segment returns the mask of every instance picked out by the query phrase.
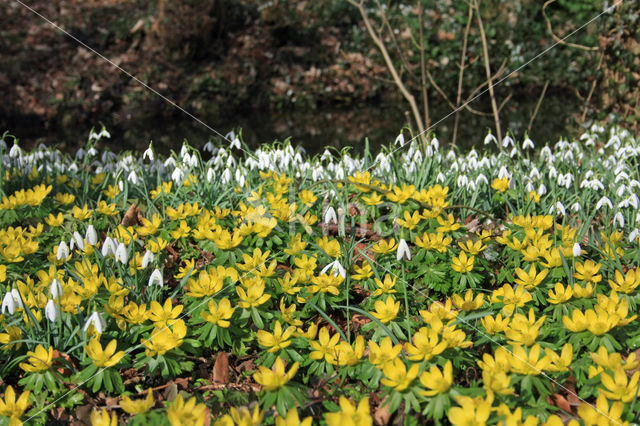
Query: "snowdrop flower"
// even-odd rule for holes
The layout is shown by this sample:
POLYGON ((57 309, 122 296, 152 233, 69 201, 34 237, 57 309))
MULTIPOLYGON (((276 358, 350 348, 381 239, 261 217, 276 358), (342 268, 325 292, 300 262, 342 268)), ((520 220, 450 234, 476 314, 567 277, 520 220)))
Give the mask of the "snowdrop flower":
POLYGON ((123 191, 124 189, 124 184, 122 180, 119 180, 118 183, 118 187, 120 191, 123 191))
POLYGON ((59 318, 60 314, 59 306, 53 300, 49 299, 45 307, 45 315, 48 320, 53 323, 54 322, 59 318))
POLYGON ((102 334, 106 327, 106 323, 102 316, 95 311, 94 310, 89 317, 83 328, 86 333, 90 326, 93 325, 95 329, 98 334, 102 334))
POLYGON ((143 256, 141 265, 142 269, 146 269, 149 264, 154 261, 154 256, 152 252, 150 250, 146 250, 143 256))
POLYGON ((545 195, 547 192, 546 186, 542 183, 541 183, 537 191, 537 193, 541 195, 545 195))
POLYGON ((57 260, 66 260, 69 256, 69 248, 66 243, 65 241, 61 241, 59 244, 56 255, 57 255, 57 260))
POLYGON ((611 210, 613 207, 611 202, 610 199, 605 196, 603 196, 598 202, 596 205, 596 210, 599 210, 602 206, 606 204, 611 210))
POLYGON ((176 163, 175 159, 173 157, 169 157, 163 164, 165 168, 169 168, 169 166, 175 168, 177 164, 176 163))
POLYGON ((580 244, 576 242, 573 247, 572 251, 573 257, 578 257, 581 255, 582 251, 580 244))
POLYGON ((430 142, 430 146, 433 147, 434 150, 438 150, 439 148, 439 141, 438 139, 434 137, 430 142))
POLYGON ((628 199, 629 204, 632 206, 637 210, 639 205, 640 205, 638 197, 636 194, 632 194, 628 199))
POLYGON ((204 145, 203 150, 203 151, 207 151, 213 154, 215 150, 215 147, 211 140, 210 140, 204 145))
POLYGON ((558 173, 555 167, 551 166, 549 169, 548 176, 550 180, 553 179, 557 178, 558 173))
POLYGON ((324 223, 329 225, 332 221, 336 224, 338 223, 337 218, 337 216, 334 208, 330 206, 326 211, 324 217, 324 223))
POLYGON ((234 147, 239 150, 241 149, 241 143, 239 139, 240 138, 234 137, 231 142, 230 145, 231 150, 234 147))
POLYGON ((397 137, 394 142, 394 145, 400 145, 401 147, 404 146, 405 142, 405 140, 403 134, 404 133, 400 133, 397 137))
POLYGON ((122 264, 127 265, 128 261, 128 254, 127 249, 124 243, 120 242, 118 246, 115 251, 115 259, 116 261, 120 261, 122 264))
POLYGON ((81 160, 86 156, 86 152, 83 148, 79 148, 76 152, 76 156, 75 154, 76 159, 81 160))
POLYGON ((459 175, 457 181, 458 188, 459 187, 463 187, 467 185, 468 183, 468 179, 466 175, 459 175))
POLYGON ((16 307, 20 309, 24 309, 24 306, 22 302, 22 297, 18 290, 14 288, 14 289, 11 290, 11 294, 14 300, 16 307))
POLYGON ((9 153, 9 156, 12 158, 16 158, 21 157, 22 154, 20 148, 17 143, 14 143, 9 153))
POLYGON ((106 237, 103 243, 101 253, 103 257, 111 256, 115 256, 116 252, 116 245, 114 241, 114 240, 109 237, 106 237))
POLYGON ((215 173, 213 169, 211 168, 210 167, 207 171, 207 175, 206 176, 207 182, 211 182, 214 178, 215 177, 215 173))
POLYGON ((187 151, 183 157, 182 155, 182 164, 184 164, 189 165, 191 161, 191 156, 187 151))
POLYGON ((90 224, 87 229, 85 234, 85 238, 87 242, 90 246, 93 246, 97 244, 97 233, 93 225, 90 224))
POLYGON ((553 155, 550 148, 547 146, 546 146, 542 148, 540 152, 540 158, 544 158, 546 157, 552 161, 553 157, 553 155))
POLYGON ((436 182, 444 183, 446 179, 444 174, 441 172, 437 175, 436 180, 436 182))
POLYGON ((77 246, 80 250, 84 250, 85 244, 84 246, 84 241, 82 237, 79 233, 78 231, 74 231, 73 235, 72 233, 72 238, 70 242, 70 250, 73 250, 74 246, 77 246))
POLYGON ((162 274, 159 269, 155 269, 150 276, 150 277, 148 281, 148 286, 152 286, 155 282, 160 287, 164 286, 163 285, 163 278, 162 274))
POLYGON ((184 177, 184 173, 180 167, 176 167, 172 173, 172 175, 171 176, 173 181, 177 184, 181 183, 183 181, 184 177))
POLYGON ((480 174, 476 177, 475 182, 476 183, 474 184, 479 185, 480 182, 482 182, 486 185, 488 185, 488 180, 484 174, 480 174))
POLYGON ((225 169, 221 176, 221 180, 223 184, 225 184, 229 183, 232 177, 231 172, 229 168, 225 169))
POLYGON ((512 138, 508 135, 503 139, 502 144, 503 148, 507 148, 510 146, 515 146, 515 144, 512 138))
POLYGON ((143 156, 143 160, 148 158, 150 162, 154 161, 154 155, 152 147, 152 143, 150 143, 147 149, 144 151, 143 156))
POLYGON ((187 156, 188 154, 188 148, 186 144, 183 144, 181 148, 180 155, 181 158, 183 158, 187 156))
POLYGON ((581 210, 581 206, 579 202, 575 202, 571 207, 571 210, 575 212, 579 212, 581 210))
POLYGON ((620 228, 624 228, 625 222, 625 221, 624 217, 621 212, 617 212, 613 220, 613 224, 615 227, 617 222, 620 228))
POLYGON ((532 140, 526 134, 526 137, 522 145, 522 149, 526 150, 529 149, 534 149, 534 144, 532 140))
POLYGON ((635 228, 629 235, 629 242, 632 243, 637 239, 639 234, 640 234, 640 230, 637 228, 635 228))
POLYGON ((335 261, 325 266, 321 271, 321 275, 327 273, 325 272, 330 271, 334 274, 333 275, 337 277, 339 275, 344 278, 346 278, 346 272, 344 268, 337 259, 335 261))
MULTIPOLYGON (((446 158, 446 160, 449 161, 455 161, 456 159, 456 155, 455 151, 451 150, 447 153, 446 158)), ((457 166, 457 163, 453 163, 456 164, 457 166)))
POLYGON ((105 129, 107 128, 103 128, 99 134, 97 135, 98 139, 102 138, 103 137, 109 138, 111 137, 110 133, 105 129))
POLYGON ((412 255, 408 245, 405 239, 400 239, 397 250, 397 261, 399 261, 404 258, 406 258, 409 262, 412 258, 412 255))
POLYGON ((53 299, 57 299, 58 297, 63 295, 63 291, 62 287, 60 283, 57 279, 54 279, 51 284, 50 288, 50 292, 51 296, 53 299))
POLYGON ((98 152, 94 147, 91 147, 87 152, 88 156, 91 157, 95 156, 99 153, 98 152))
POLYGON ((8 311, 9 315, 13 315, 14 314, 16 309, 16 305, 15 300, 11 292, 7 292, 4 297, 2 302, 1 313, 4 315, 8 311))
POLYGON ((509 158, 512 158, 516 156, 518 152, 516 147, 514 147, 511 151, 509 156, 511 157, 509 158))
POLYGON ((564 205, 559 201, 557 203, 556 201, 555 207, 559 212, 561 214, 564 216, 566 213, 564 205))
POLYGON ((484 145, 486 145, 492 142, 496 143, 497 145, 497 140, 494 135, 490 134, 492 133, 490 131, 484 139, 484 145))

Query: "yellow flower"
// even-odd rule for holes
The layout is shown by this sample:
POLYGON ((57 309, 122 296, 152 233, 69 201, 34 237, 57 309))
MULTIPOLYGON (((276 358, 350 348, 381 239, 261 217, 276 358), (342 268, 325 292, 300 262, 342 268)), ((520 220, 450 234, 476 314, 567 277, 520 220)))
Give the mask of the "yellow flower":
POLYGON ((420 377, 420 381, 422 385, 431 390, 425 391, 420 391, 420 394, 429 397, 435 396, 435 395, 446 392, 450 387, 453 381, 452 368, 452 364, 449 359, 445 365, 442 371, 435 366, 431 366, 429 370, 422 373, 420 377))
POLYGON ((167 352, 182 345, 184 337, 186 336, 187 329, 184 320, 179 319, 171 327, 163 326, 160 329, 156 328, 152 331, 151 340, 142 339, 141 342, 146 348, 144 353, 149 357, 154 357, 156 354, 163 355, 167 352))
POLYGON ((145 218, 141 218, 142 224, 143 226, 137 228, 137 231, 140 236, 147 236, 155 234, 161 224, 162 219, 158 214, 154 214, 151 220, 145 218))
POLYGON ((64 217, 63 217, 62 213, 58 213, 58 215, 57 216, 52 213, 51 213, 45 218, 45 222, 50 226, 53 227, 57 227, 62 225, 64 221, 64 217))
POLYGON ((560 357, 554 351, 549 348, 545 348, 545 352, 551 363, 547 370, 548 371, 560 372, 567 371, 573 359, 573 346, 569 343, 567 343, 563 346, 560 357))
POLYGON ((41 372, 47 370, 51 367, 52 363, 53 355, 53 346, 46 349, 40 344, 35 348, 35 351, 31 351, 27 352, 27 362, 18 364, 22 369, 28 372, 41 372))
POLYGON ((541 197, 541 195, 535 191, 531 191, 527 194, 526 199, 526 201, 534 201, 532 202, 537 203, 540 201, 541 197))
POLYGON ((605 346, 600 346, 597 352, 590 354, 591 358, 597 365, 611 370, 615 370, 621 366, 625 370, 632 370, 640 366, 640 362, 636 359, 636 355, 632 352, 627 358, 625 363, 623 365, 622 356, 618 353, 613 353, 609 354, 605 346))
POLYGON ((582 311, 576 309, 572 311, 571 317, 563 316, 563 323, 565 327, 569 330, 573 332, 580 332, 586 330, 588 326, 587 320, 585 316, 582 311))
POLYGON ((317 239, 317 243, 321 250, 323 250, 326 254, 332 258, 339 258, 341 255, 341 249, 339 241, 335 239, 329 239, 326 235, 321 238, 317 239))
POLYGON ((202 318, 211 323, 217 326, 224 328, 227 328, 231 325, 229 320, 233 314, 236 308, 231 308, 231 305, 229 299, 225 297, 216 305, 215 299, 208 302, 208 307, 209 311, 203 310, 201 313, 202 318))
POLYGON ((473 398, 466 396, 455 396, 456 402, 462 407, 453 407, 449 409, 448 418, 452 425, 456 426, 479 425, 485 425, 491 413, 492 407, 493 397, 491 397, 486 400, 482 398, 473 398))
POLYGON ((576 263, 575 266, 576 272, 572 275, 579 280, 583 280, 587 282, 596 284, 602 280, 602 275, 599 275, 598 273, 602 265, 594 263, 592 260, 587 260, 583 263, 576 263))
POLYGON ((183 238, 188 237, 191 230, 191 229, 187 224, 186 220, 181 220, 183 221, 180 221, 179 227, 172 231, 170 235, 175 240, 177 240, 183 238))
POLYGON ((416 236, 415 241, 416 245, 423 248, 427 250, 435 250, 441 253, 446 252, 448 245, 453 241, 452 237, 445 236, 443 233, 424 233, 422 238, 416 236))
POLYGON ((285 372, 285 365, 283 360, 278 356, 271 370, 263 366, 259 366, 259 372, 254 373, 253 377, 256 382, 262 386, 264 390, 269 391, 278 389, 290 381, 296 373, 299 367, 299 363, 295 362, 290 368, 289 372, 285 372))
POLYGON ((366 261, 360 266, 354 264, 353 267, 355 273, 351 274, 351 278, 358 281, 366 279, 373 276, 373 271, 371 265, 366 261))
POLYGON ((295 256, 304 250, 308 244, 308 242, 302 240, 302 234, 296 233, 292 238, 287 247, 284 251, 291 256, 295 256))
POLYGON ((132 401, 128 395, 123 395, 120 402, 120 406, 126 413, 134 415, 147 412, 154 404, 154 400, 152 390, 153 389, 149 388, 147 393, 147 397, 143 399, 133 400, 132 401))
POLYGON ((514 373, 525 375, 538 375, 550 365, 550 361, 548 357, 540 358, 541 352, 541 348, 538 343, 530 348, 528 352, 520 345, 513 345, 513 355, 511 358, 511 368, 514 373))
POLYGON ((391 191, 386 194, 386 197, 391 201, 400 204, 404 204, 408 199, 412 197, 415 192, 415 185, 410 185, 402 184, 402 187, 394 186, 391 191))
POLYGON ((3 345, 1 349, 7 351, 13 348, 19 349, 22 345, 22 342, 14 343, 9 343, 22 340, 22 333, 21 329, 17 326, 9 326, 5 328, 5 333, 0 333, 0 344, 3 345))
POLYGON ((263 304, 272 297, 270 294, 264 294, 265 287, 264 283, 259 283, 248 288, 246 292, 241 286, 236 286, 236 292, 240 299, 238 302, 238 306, 242 308, 248 309, 259 306, 263 304))
POLYGON ((237 408, 232 406, 230 410, 230 415, 225 415, 214 423, 214 426, 232 426, 236 425, 247 426, 260 426, 262 422, 265 413, 260 410, 260 406, 256 404, 252 413, 248 408, 244 407, 237 408))
POLYGON ((378 254, 386 254, 391 252, 396 251, 398 245, 393 237, 389 240, 381 240, 370 248, 372 251, 378 254))
POLYGON ((98 410, 97 408, 92 410, 90 417, 91 423, 92 426, 117 426, 118 423, 117 418, 115 411, 112 411, 110 416, 106 409, 98 410))
POLYGON ((82 221, 86 220, 90 218, 93 212, 92 210, 89 210, 87 204, 85 204, 82 208, 75 206, 73 207, 71 212, 74 218, 78 220, 82 221))
POLYGON ((412 336, 412 344, 406 343, 405 348, 409 360, 416 361, 427 361, 447 349, 447 343, 439 340, 439 333, 433 329, 427 329, 426 327, 422 327, 412 336))
POLYGON ((104 193, 108 198, 113 199, 120 193, 120 191, 117 185, 108 185, 107 189, 104 192, 104 193))
POLYGON ((504 395, 514 394, 516 392, 510 384, 511 377, 504 371, 492 370, 483 370, 482 375, 484 387, 488 391, 489 391, 504 395))
POLYGON ((502 288, 492 291, 491 302, 496 303, 503 302, 504 306, 502 310, 502 314, 509 316, 512 314, 516 307, 522 307, 527 303, 533 299, 531 295, 523 286, 519 286, 514 290, 512 286, 506 283, 502 288))
POLYGON ((400 357, 395 359, 385 364, 383 368, 383 372, 386 377, 381 379, 381 383, 386 386, 393 388, 396 391, 400 392, 407 389, 408 387, 418 375, 419 371, 419 364, 414 364, 407 370, 406 366, 400 357))
POLYGON ((334 413, 329 413, 325 414, 325 420, 328 426, 370 426, 373 424, 373 420, 370 414, 369 401, 368 397, 363 398, 359 403, 357 407, 346 398, 344 396, 340 396, 339 403, 341 411, 334 413))
POLYGON ((298 195, 300 199, 300 200, 305 206, 309 207, 313 206, 313 205, 317 199, 317 195, 316 197, 312 190, 302 190, 298 195))
POLYGON ((369 341, 369 361, 378 368, 383 368, 387 363, 392 361, 397 358, 402 351, 402 346, 399 344, 394 346, 390 337, 387 336, 382 340, 380 345, 372 341, 369 341))
POLYGON ((312 285, 307 288, 313 295, 319 291, 323 293, 329 293, 333 295, 338 295, 339 291, 338 287, 344 280, 341 275, 335 276, 326 273, 321 275, 312 277, 311 279, 312 285))
POLYGON ((311 426, 313 418, 310 416, 307 417, 301 421, 300 421, 298 412, 296 407, 289 409, 285 418, 280 417, 276 417, 275 422, 275 426, 311 426))
POLYGON ((73 203, 75 199, 75 196, 71 194, 67 193, 57 193, 53 198, 61 204, 65 204, 64 205, 73 203))
POLYGON ((504 332, 508 328, 511 318, 507 316, 508 317, 503 318, 501 314, 496 314, 495 318, 492 316, 486 316, 480 319, 483 326, 488 334, 493 335, 497 333, 504 332))
POLYGON ((362 196, 362 200, 366 205, 371 206, 375 206, 380 204, 383 202, 382 197, 379 193, 375 192, 373 192, 368 196, 362 196))
POLYGON ((0 416, 12 418, 10 424, 22 424, 19 420, 30 404, 28 400, 30 393, 28 390, 22 393, 16 402, 16 396, 13 387, 8 385, 5 390, 4 399, 0 398, 0 416))
POLYGON ((206 405, 203 403, 197 403, 196 397, 191 397, 186 403, 183 399, 182 395, 178 394, 177 396, 169 406, 167 410, 167 417, 172 426, 204 426, 206 421, 207 409, 206 405))
POLYGON ((483 251, 487 247, 483 243, 481 239, 479 239, 474 242, 470 239, 465 243, 459 242, 458 245, 462 250, 472 255, 476 255, 483 251))
POLYGON ((621 417, 624 409, 624 404, 619 401, 613 402, 610 406, 605 395, 601 391, 596 400, 596 409, 590 403, 582 403, 577 409, 579 417, 583 420, 586 425, 611 426, 628 426, 629 422, 625 421, 623 422, 621 417))
POLYGON ((215 269, 212 268, 208 271, 200 271, 197 278, 189 278, 187 282, 187 295, 193 297, 200 298, 214 295, 222 289, 225 276, 215 269))
POLYGON ((548 302, 552 304, 557 304, 566 302, 572 298, 573 292, 572 288, 568 284, 565 288, 560 282, 557 282, 553 290, 549 290, 548 293, 549 297, 547 299, 548 302))
POLYGON ((469 272, 473 269, 475 260, 475 256, 469 256, 468 258, 466 252, 461 251, 458 257, 453 257, 451 266, 453 270, 462 273, 460 274, 469 272))
POLYGON ((595 289, 595 285, 591 283, 587 283, 583 286, 581 286, 577 284, 574 284, 573 290, 573 294, 575 298, 583 298, 588 299, 592 297, 595 289))
POLYGON ((453 214, 448 214, 446 220, 439 216, 437 218, 438 223, 442 226, 436 227, 436 232, 440 233, 444 233, 457 230, 462 226, 458 223, 455 223, 455 220, 453 214))
POLYGON ((350 365, 351 366, 356 365, 363 356, 364 355, 365 345, 363 336, 358 335, 353 346, 345 341, 341 341, 335 348, 335 362, 330 362, 335 365, 342 366, 350 365))
POLYGON ((295 330, 295 326, 290 326, 285 330, 283 332, 280 322, 276 320, 273 333, 262 330, 258 330, 257 335, 258 343, 262 346, 269 348, 268 352, 274 353, 289 346, 292 342, 288 340, 293 334, 295 330))
POLYGON ((505 331, 505 336, 509 339, 511 344, 522 344, 529 346, 535 343, 541 327, 545 320, 546 316, 542 316, 536 320, 533 308, 530 308, 528 318, 521 314, 515 314, 511 320, 509 327, 505 331))
POLYGON ((464 300, 460 295, 456 294, 453 295, 452 298, 453 305, 457 308, 467 312, 475 310, 480 309, 484 303, 484 294, 479 294, 474 298, 473 290, 468 289, 464 296, 464 300))
POLYGON ((615 281, 609 280, 608 282, 612 290, 619 292, 625 293, 629 294, 634 292, 636 288, 640 285, 640 273, 637 268, 629 271, 623 276, 622 273, 618 270, 615 271, 615 281))
POLYGON ((398 277, 393 277, 389 274, 385 274, 384 283, 377 278, 374 279, 375 283, 378 288, 374 291, 373 296, 375 297, 384 294, 396 293, 397 292, 394 288, 398 277))
POLYGON ((160 305, 157 301, 151 301, 150 308, 147 314, 148 319, 155 323, 156 327, 160 328, 165 324, 169 323, 171 324, 179 317, 183 310, 184 306, 180 305, 173 307, 171 299, 167 298, 164 303, 164 305, 160 305))
POLYGON ((537 273, 535 266, 535 264, 532 264, 528 272, 527 272, 520 268, 516 268, 515 272, 518 277, 514 280, 515 284, 523 286, 528 290, 531 290, 539 285, 542 281, 547 276, 549 271, 548 269, 544 269, 537 273))
POLYGON ((319 332, 317 341, 310 339, 309 344, 312 350, 308 357, 314 360, 320 360, 324 359, 328 362, 333 364, 335 363, 336 347, 339 341, 340 337, 338 333, 336 333, 332 336, 330 336, 328 329, 324 326, 319 332))
POLYGON ((357 171, 354 175, 347 178, 349 182, 353 184, 358 191, 366 193, 372 190, 368 187, 371 186, 371 174, 367 171, 363 172, 357 171))
POLYGON ((400 307, 400 302, 398 301, 396 302, 392 296, 387 296, 387 298, 384 302, 379 300, 374 303, 375 311, 370 313, 375 317, 378 318, 381 322, 385 324, 395 319, 399 311, 400 307))
POLYGON ((605 372, 601 376, 601 381, 605 389, 600 388, 600 393, 610 400, 619 400, 624 403, 628 403, 635 399, 640 393, 638 389, 638 383, 640 379, 640 371, 635 372, 630 379, 621 365, 614 370, 613 376, 605 372))
POLYGON ((111 340, 111 341, 104 350, 101 345, 98 336, 90 340, 89 344, 85 346, 85 352, 92 360, 94 365, 98 367, 111 367, 119 363, 126 353, 123 351, 116 352, 117 344, 116 339, 111 340))
POLYGON ((405 210, 403 215, 404 219, 396 219, 397 223, 401 226, 410 230, 413 230, 418 224, 422 218, 422 217, 418 211, 414 211, 412 214, 405 210))
POLYGON ((101 214, 108 216, 113 216, 117 214, 118 213, 116 203, 108 204, 103 200, 99 200, 97 206, 96 211, 101 214))
POLYGON ((510 184, 510 180, 508 178, 504 177, 502 178, 495 178, 492 182, 491 187, 497 191, 503 193, 508 189, 510 184))

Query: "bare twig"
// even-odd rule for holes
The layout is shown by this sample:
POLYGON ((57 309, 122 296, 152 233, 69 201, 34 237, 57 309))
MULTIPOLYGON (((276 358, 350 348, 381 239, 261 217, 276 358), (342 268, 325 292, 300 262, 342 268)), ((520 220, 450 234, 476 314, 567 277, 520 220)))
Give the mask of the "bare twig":
POLYGON ((374 29, 365 9, 363 4, 363 0, 357 2, 354 0, 347 0, 350 4, 358 9, 363 19, 363 21, 368 32, 374 43, 379 49, 396 85, 406 100, 409 104, 420 135, 422 135, 423 141, 427 141, 424 135, 425 131, 423 120, 414 97, 407 88, 399 75, 395 66, 392 61, 385 44, 380 37, 378 32, 374 29))
POLYGON ((430 127, 429 106, 425 72, 426 71, 424 38, 423 29, 424 22, 423 21, 423 13, 422 2, 421 0, 417 0, 418 6, 419 31, 420 41, 420 48, 421 70, 421 83, 425 124, 428 129, 430 127))
MULTIPOLYGON (((446 94, 443 90, 435 81, 430 73, 427 69, 427 75, 431 83, 436 90, 450 107, 454 111, 458 110, 457 109, 456 105, 448 98, 446 94)), ((493 114, 483 112, 475 109, 469 106, 468 101, 460 107, 463 107, 472 113, 481 116, 490 116, 493 114)))
POLYGON ((513 94, 511 91, 507 96, 500 104, 498 107, 498 111, 499 113, 508 102, 511 98, 512 98, 513 94))
POLYGON ((547 6, 555 2, 557 0, 547 0, 542 7, 542 13, 546 22, 547 29, 554 40, 559 44, 578 49, 589 51, 597 51, 599 47, 591 47, 573 43, 567 42, 562 39, 556 35, 553 31, 551 23, 549 18, 546 13, 547 6))
MULTIPOLYGON (((597 79, 592 80, 592 84, 584 105, 583 112, 581 117, 581 121, 584 122, 585 121, 588 108, 590 101, 596 87, 597 83, 597 79)), ((597 66, 596 71, 600 70, 601 67, 603 63, 604 56, 604 52, 601 52, 599 62, 597 66)))
POLYGON ((530 119, 527 129, 527 133, 531 133, 531 131, 532 125, 536 117, 544 97, 549 84, 549 80, 547 80, 543 88, 533 113, 530 119))
POLYGON ((473 8, 469 4, 468 14, 468 18, 463 38, 463 45, 461 55, 457 94, 456 103, 456 108, 455 121, 452 139, 452 146, 455 147, 456 143, 458 129, 459 123, 459 108, 461 100, 462 92, 463 75, 465 68, 466 55, 468 39, 473 15, 473 8))
MULTIPOLYGON (((478 1, 474 0, 473 5, 475 10, 481 37, 485 67, 489 91, 494 118, 498 141, 502 141, 498 106, 497 105, 494 92, 493 87, 489 57, 488 46, 481 16, 479 9, 478 1)), ((502 145, 500 142, 498 145, 502 151, 502 145)))

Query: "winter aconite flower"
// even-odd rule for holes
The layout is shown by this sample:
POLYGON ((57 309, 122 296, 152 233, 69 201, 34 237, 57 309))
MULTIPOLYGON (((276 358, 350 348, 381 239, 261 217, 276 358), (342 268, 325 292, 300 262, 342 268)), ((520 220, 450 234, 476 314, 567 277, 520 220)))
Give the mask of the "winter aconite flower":
POLYGON ((197 403, 196 397, 192 397, 187 401, 185 402, 181 394, 179 393, 169 406, 167 410, 167 416, 172 426, 192 425, 199 426, 204 426, 206 420, 207 408, 204 403, 197 403))
POLYGON ((0 416, 9 417, 10 419, 10 425, 21 424, 19 420, 30 404, 28 400, 29 399, 30 391, 24 391, 16 401, 16 395, 12 386, 7 386, 4 393, 4 398, 0 398, 0 416))
POLYGON ((386 301, 376 301, 374 304, 375 311, 372 312, 372 315, 377 318, 383 323, 385 324, 395 319, 399 311, 400 307, 400 302, 394 300, 392 296, 387 296, 386 301))
POLYGON ((31 351, 27 352, 27 362, 21 363, 19 364, 22 369, 28 372, 40 372, 48 370, 51 366, 53 361, 53 346, 46 349, 40 344, 35 348, 35 351, 31 351))
POLYGON ((117 343, 115 338, 103 349, 101 345, 98 337, 94 337, 85 348, 85 352, 92 360, 94 365, 98 367, 111 367, 119 363, 126 353, 123 351, 116 352, 117 343))
POLYGON ((117 415, 113 410, 110 415, 109 412, 105 409, 100 410, 95 407, 90 414, 90 418, 92 426, 117 426, 118 422, 117 415))
POLYGON ((151 387, 147 392, 146 398, 142 399, 133 400, 127 395, 123 395, 120 402, 120 406, 126 413, 134 415, 147 412, 154 404, 154 400, 153 395, 151 387))
POLYGON ((263 366, 259 366, 259 371, 253 375, 255 381, 263 386, 263 390, 270 391, 275 390, 283 386, 291 380, 298 370, 299 363, 295 362, 291 367, 287 373, 285 369, 284 361, 278 356, 271 370, 263 366))
POLYGON ((422 373, 420 379, 421 384, 426 388, 431 390, 424 391, 420 391, 421 394, 425 396, 432 397, 440 393, 446 392, 450 387, 453 381, 452 364, 449 359, 442 370, 435 366, 431 366, 429 370, 422 373))
POLYGON ((361 426, 370 426, 373 424, 373 420, 370 414, 369 402, 369 398, 365 397, 358 403, 357 407, 346 398, 344 396, 340 396, 339 401, 340 411, 335 413, 329 413, 325 414, 325 420, 328 426, 344 426, 348 425, 361 426))
POLYGON ((406 366, 402 359, 396 357, 394 360, 384 364, 383 371, 385 378, 381 378, 381 383, 400 392, 405 390, 413 381, 418 376, 419 370, 419 364, 412 364, 410 368, 407 370, 406 366))
POLYGON ((269 348, 268 351, 274 353, 289 346, 292 343, 289 339, 295 331, 295 327, 291 326, 283 331, 282 327, 279 321, 276 320, 273 333, 270 333, 264 330, 258 330, 257 335, 258 343, 262 346, 269 348))

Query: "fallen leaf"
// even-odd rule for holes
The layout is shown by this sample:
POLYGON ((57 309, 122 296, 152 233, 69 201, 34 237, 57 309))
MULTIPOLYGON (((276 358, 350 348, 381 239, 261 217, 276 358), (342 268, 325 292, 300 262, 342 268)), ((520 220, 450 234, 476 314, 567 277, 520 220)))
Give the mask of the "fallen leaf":
POLYGON ((379 404, 375 409, 373 417, 376 424, 381 425, 387 425, 391 417, 391 413, 389 409, 389 404, 387 404, 387 397, 385 397, 379 404))
POLYGON ((138 216, 140 213, 135 203, 128 208, 128 209, 123 217, 122 222, 121 220, 121 225, 126 227, 136 225, 138 224, 138 216))
POLYGON ((212 377, 212 381, 215 383, 220 383, 225 384, 229 383, 229 364, 228 355, 224 352, 220 352, 218 355, 213 368, 212 377))

